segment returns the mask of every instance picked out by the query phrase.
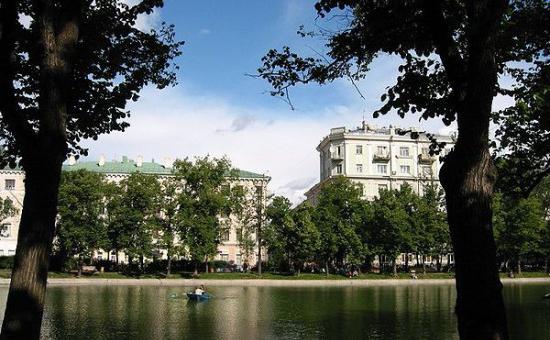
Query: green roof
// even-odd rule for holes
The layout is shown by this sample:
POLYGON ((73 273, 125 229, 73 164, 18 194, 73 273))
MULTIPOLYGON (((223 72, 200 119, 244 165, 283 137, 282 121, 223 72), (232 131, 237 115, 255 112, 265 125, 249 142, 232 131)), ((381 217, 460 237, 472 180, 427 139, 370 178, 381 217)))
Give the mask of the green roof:
MULTIPOLYGON (((168 168, 163 165, 153 162, 142 162, 142 164, 139 168, 134 160, 123 158, 123 161, 112 161, 110 162, 106 161, 104 165, 100 166, 98 162, 94 161, 88 161, 78 162, 73 165, 63 164, 63 171, 75 171, 83 169, 89 171, 110 174, 128 174, 136 172, 139 172, 147 174, 164 175, 168 175, 172 174, 172 168, 168 168)), ((243 170, 237 169, 238 178, 248 178, 252 179, 269 178, 261 174, 243 170)))
POLYGON ((172 172, 171 168, 167 168, 160 164, 152 162, 143 162, 141 166, 138 167, 136 163, 132 160, 124 160, 120 162, 119 161, 105 162, 101 167, 97 161, 88 161, 78 162, 73 165, 63 164, 63 171, 76 171, 81 169, 93 172, 116 174, 128 174, 136 172, 139 172, 147 174, 166 175, 170 175, 172 172))
POLYGON ((251 179, 258 178, 265 178, 269 179, 269 177, 262 174, 255 173, 243 170, 237 169, 236 169, 238 172, 238 177, 241 178, 253 178, 251 179))
MULTIPOLYGON (((162 175, 168 175, 172 174, 172 168, 168 168, 163 165, 154 162, 142 162, 142 166, 138 167, 135 161, 127 158, 128 157, 123 157, 122 161, 106 161, 101 167, 97 161, 80 161, 72 165, 67 164, 63 164, 62 171, 71 171, 84 170, 107 174, 129 174, 139 172, 147 174, 162 175)), ((268 180, 270 179, 268 176, 244 170, 236 169, 239 178, 258 179, 264 178, 268 180)), ((8 170, 22 171, 22 170, 18 165, 14 170, 6 167, 0 170, 10 171, 8 170)))

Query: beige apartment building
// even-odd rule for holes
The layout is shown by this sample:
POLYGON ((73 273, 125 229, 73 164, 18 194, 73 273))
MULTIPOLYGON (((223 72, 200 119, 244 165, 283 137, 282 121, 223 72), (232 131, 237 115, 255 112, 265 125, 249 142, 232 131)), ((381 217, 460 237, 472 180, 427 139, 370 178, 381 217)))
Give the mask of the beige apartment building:
MULTIPOLYGON (((318 197, 322 186, 334 176, 344 176, 356 183, 360 184, 363 189, 363 198, 367 200, 373 200, 382 189, 399 189, 404 183, 408 183, 416 193, 422 195, 425 185, 429 183, 439 184, 438 174, 442 165, 439 157, 446 154, 453 148, 455 141, 453 135, 430 134, 440 143, 446 143, 439 156, 431 156, 429 152, 431 143, 427 133, 419 131, 415 128, 399 129, 392 126, 388 128, 378 128, 363 122, 361 127, 349 130, 344 127, 332 128, 329 134, 322 139, 317 147, 320 158, 320 181, 305 193, 306 200, 315 206, 318 202, 318 197), (404 135, 397 131, 407 131, 404 135)), ((408 255, 411 264, 416 264, 416 256, 412 254, 401 254, 397 261, 398 265, 404 262, 408 255)), ((443 264, 453 262, 453 254, 448 254, 443 260, 443 264)), ((430 257, 426 262, 431 263, 430 257)))
MULTIPOLYGON (((166 157, 162 163, 150 162, 144 162, 142 157, 138 156, 135 161, 125 156, 120 160, 107 161, 103 156, 97 161, 77 161, 71 157, 63 167, 63 171, 73 171, 83 169, 104 174, 107 181, 118 182, 136 172, 158 176, 161 180, 165 177, 172 176, 172 159, 166 157)), ((0 236, 0 256, 6 256, 14 255, 17 243, 17 236, 25 191, 24 184, 25 173, 21 168, 11 169, 0 169, 0 197, 12 200, 18 210, 18 214, 3 221, 5 227, 3 232, 0 236)), ((256 261, 256 252, 247 258, 243 258, 237 235, 237 230, 242 227, 239 220, 235 218, 229 218, 229 231, 223 235, 223 240, 218 249, 219 253, 215 259, 228 261, 241 266, 245 261, 253 265, 256 261)), ((242 186, 248 194, 250 205, 260 204, 265 207, 267 198, 267 186, 270 180, 268 176, 247 171, 239 170, 237 179, 232 180, 230 186, 242 186)), ((94 256, 99 259, 110 259, 114 261, 117 255, 113 252, 108 253, 99 249, 94 256)), ((119 261, 127 263, 127 256, 123 253, 119 253, 119 261)), ((159 249, 159 256, 165 257, 166 253, 159 249)), ((261 252, 264 259, 265 251, 261 252)))
MULTIPOLYGON (((403 135, 397 133, 397 129, 391 126, 387 128, 377 128, 363 122, 361 127, 351 130, 341 127, 331 129, 329 135, 323 138, 317 148, 320 158, 320 182, 308 190, 305 194, 309 202, 316 205, 320 188, 326 181, 335 176, 346 176, 354 182, 361 184, 363 191, 363 198, 371 200, 378 195, 380 189, 398 189, 404 183, 408 183, 417 193, 422 194, 423 188, 426 183, 434 181, 439 183, 438 174, 442 164, 438 156, 430 156, 429 152, 431 143, 425 132, 418 132, 415 128, 405 129, 409 131, 403 135), (411 132, 418 134, 418 138, 411 138, 411 132)), ((442 154, 449 152, 454 144, 453 136, 432 134, 438 141, 447 143, 442 154)))

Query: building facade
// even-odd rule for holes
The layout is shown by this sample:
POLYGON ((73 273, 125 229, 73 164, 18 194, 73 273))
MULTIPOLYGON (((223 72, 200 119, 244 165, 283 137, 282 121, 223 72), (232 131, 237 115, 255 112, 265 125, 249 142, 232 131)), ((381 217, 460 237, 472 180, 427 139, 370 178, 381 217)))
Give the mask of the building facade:
MULTIPOLYGON (((172 176, 172 162, 171 158, 165 158, 162 163, 150 162, 144 162, 142 157, 138 156, 135 161, 123 156, 121 160, 106 161, 103 156, 97 161, 91 161, 77 162, 74 158, 70 158, 67 163, 63 165, 63 171, 85 170, 103 174, 108 182, 119 182, 136 172, 158 176, 161 181, 163 177, 172 176)), ((0 169, 0 196, 4 199, 9 198, 18 210, 17 215, 7 218, 4 222, 4 230, 0 235, 0 256, 9 256, 15 254, 18 230, 25 192, 24 182, 25 174, 21 168, 14 169, 0 169)), ((265 206, 267 197, 267 186, 270 180, 268 176, 247 171, 239 170, 237 178, 231 180, 230 186, 242 186, 248 194, 247 201, 251 204, 265 206)), ((245 262, 252 264, 256 262, 256 251, 247 258, 243 258, 236 232, 241 228, 239 219, 230 218, 229 228, 218 249, 219 253, 215 259, 227 261, 239 265, 245 262)), ((116 253, 109 253, 103 250, 97 250, 94 255, 99 259, 108 259, 115 261, 116 253)), ((124 253, 119 253, 119 261, 126 262, 127 258, 124 253)), ((158 256, 165 257, 166 253, 160 250, 158 256)))
MULTIPOLYGON (((427 184, 439 184, 438 175, 442 165, 440 157, 446 155, 454 146, 454 137, 449 135, 430 134, 439 143, 446 143, 438 156, 430 156, 430 149, 431 141, 426 132, 420 132, 413 128, 401 130, 391 126, 387 128, 379 128, 367 124, 363 122, 361 127, 352 130, 341 127, 331 129, 330 134, 322 139, 317 148, 320 159, 320 181, 305 193, 306 200, 313 205, 318 204, 318 199, 322 186, 336 176, 344 176, 363 187, 363 199, 372 200, 377 196, 380 190, 389 190, 398 189, 405 183, 409 184, 417 194, 422 195, 424 188, 427 184)), ((421 263, 434 264, 436 260, 429 257, 422 259, 413 254, 402 254, 395 260, 399 266, 406 262, 413 266, 421 263)), ((446 265, 454 262, 453 254, 442 254, 442 264, 446 265)), ((374 262, 375 266, 381 264, 377 256, 374 262)), ((381 259, 383 263, 390 259, 381 259)))
MULTIPOLYGON (((321 186, 333 176, 344 176, 363 187, 363 199, 373 200, 381 189, 399 189, 402 184, 407 183, 412 187, 414 191, 422 195, 424 185, 429 182, 439 182, 438 175, 442 164, 438 156, 429 156, 431 142, 426 133, 418 132, 413 129, 402 135, 394 127, 384 128, 377 128, 363 123, 361 127, 351 130, 341 127, 331 129, 330 134, 322 139, 317 148, 320 158, 320 181, 305 193, 307 200, 312 204, 316 205, 321 186), (413 138, 410 134, 415 134, 419 138, 413 138)), ((450 151, 454 144, 454 139, 447 135, 432 135, 438 143, 445 142, 446 144, 441 155, 450 151)))

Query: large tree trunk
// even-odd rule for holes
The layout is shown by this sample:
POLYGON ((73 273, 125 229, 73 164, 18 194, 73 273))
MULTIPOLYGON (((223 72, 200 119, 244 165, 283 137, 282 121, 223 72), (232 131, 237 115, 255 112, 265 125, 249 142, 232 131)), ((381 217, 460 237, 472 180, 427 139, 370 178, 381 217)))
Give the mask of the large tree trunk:
MULTIPOLYGON (((50 251, 55 229, 55 222, 61 167, 67 151, 66 121, 71 87, 72 64, 70 59, 78 38, 79 19, 82 1, 67 1, 57 7, 52 1, 44 0, 33 2, 34 16, 38 41, 37 55, 41 58, 40 62, 38 126, 30 127, 26 119, 14 111, 14 105, 10 106, 2 104, 2 119, 6 121, 18 144, 21 148, 21 162, 26 173, 25 184, 25 195, 19 231, 17 248, 1 335, 2 339, 39 339, 46 288, 50 251)), ((3 1, 0 24, 10 24, 5 28, 10 30, 1 34, 11 33, 14 17, 17 13, 16 1, 3 1)), ((8 57, 14 41, 7 41, 2 35, 2 58, 8 57)), ((12 94, 13 86, 12 78, 3 78, 2 89, 7 90, 12 94)), ((10 60, 0 60, 3 63, 10 60)))
POLYGON ((468 16, 468 43, 464 59, 458 60, 456 51, 445 50, 445 42, 441 39, 439 51, 444 58, 444 63, 453 88, 458 129, 458 137, 453 151, 447 156, 440 173, 440 180, 445 190, 449 226, 455 257, 457 299, 456 310, 460 339, 508 339, 507 324, 501 284, 498 271, 492 221, 492 202, 494 186, 497 174, 489 149, 489 125, 498 72, 495 62, 495 48, 497 31, 503 14, 506 10, 507 2, 502 0, 479 0, 466 2, 466 9, 468 16))
POLYGON ((44 305, 50 252, 54 234, 59 180, 61 171, 61 161, 56 164, 44 164, 35 168, 29 166, 26 170, 24 202, 19 230, 17 247, 1 335, 1 339, 39 339, 44 305))
POLYGON ((502 285, 499 278, 496 256, 496 248, 493 236, 491 203, 495 171, 490 154, 486 148, 476 156, 471 148, 467 154, 460 155, 462 146, 458 142, 455 150, 448 158, 441 171, 441 179, 446 192, 446 198, 449 223, 455 256, 457 299, 456 311, 458 319, 459 335, 464 339, 507 339, 505 311, 502 295, 502 285))

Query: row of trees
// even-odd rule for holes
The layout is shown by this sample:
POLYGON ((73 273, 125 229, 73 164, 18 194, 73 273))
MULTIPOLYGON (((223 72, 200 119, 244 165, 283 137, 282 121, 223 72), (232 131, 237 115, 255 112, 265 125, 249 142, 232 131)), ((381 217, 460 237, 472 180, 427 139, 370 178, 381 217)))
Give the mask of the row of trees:
POLYGON ((82 170, 63 173, 60 188, 56 242, 56 249, 62 258, 78 257, 81 261, 92 256, 93 252, 100 249, 115 252, 118 260, 118 252, 124 252, 128 257, 130 263, 137 259, 142 271, 146 260, 165 250, 168 260, 166 271, 170 275, 172 258, 184 255, 194 261, 196 272, 198 263, 203 262, 208 266, 208 261, 216 255, 223 235, 228 231, 234 218, 243 221, 239 240, 250 256, 254 250, 253 229, 256 225, 255 210, 249 207, 246 187, 232 184, 237 178, 228 160, 204 157, 191 161, 187 159, 175 161, 173 176, 161 177, 136 172, 118 182, 107 182, 102 174, 82 170))
MULTIPOLYGON (((452 252, 442 191, 437 185, 429 184, 424 187, 423 197, 418 195, 406 183, 398 190, 382 190, 374 201, 361 200, 362 188, 343 177, 337 177, 321 189, 318 206, 313 207, 306 203, 292 209, 290 200, 279 196, 274 198, 267 209, 268 223, 264 241, 270 252, 270 258, 279 269, 287 269, 299 272, 306 263, 324 264, 327 274, 330 268, 348 265, 370 265, 376 255, 381 259, 389 259, 394 275, 397 271, 395 259, 402 253, 408 254, 412 253, 424 260, 426 256, 435 257, 437 270, 441 269, 441 256, 452 252)), ((534 268, 544 266, 545 271, 549 271, 550 249, 550 178, 547 178, 534 188, 532 194, 525 198, 512 196, 506 191, 498 191, 493 201, 495 234, 498 259, 501 268, 521 274, 523 260, 534 268)), ((408 256, 405 256, 405 268, 408 268, 408 256)))
MULTIPOLYGON (((370 265, 376 255, 380 259, 387 258, 391 262, 393 273, 397 272, 396 259, 400 253, 414 253, 422 257, 433 256, 439 260, 441 256, 449 253, 451 248, 446 218, 443 208, 442 192, 435 184, 426 184, 423 196, 417 195, 408 184, 403 184, 399 190, 382 190, 374 201, 361 200, 362 188, 345 177, 336 177, 321 189, 318 206, 313 207, 305 203, 292 210, 290 201, 283 197, 275 197, 267 209, 267 217, 270 222, 267 226, 265 241, 271 256, 279 261, 280 266, 300 271, 305 262, 314 262, 324 265, 327 274, 332 267, 341 268, 346 265, 370 265)), ((409 266, 407 256, 405 265, 409 266)))
POLYGON ((545 178, 540 184, 535 187, 530 195, 526 197, 511 196, 506 192, 501 191, 496 194, 493 202, 495 239, 497 244, 497 257, 502 266, 511 271, 515 271, 520 275, 522 270, 522 262, 527 262, 532 266, 538 266, 543 265, 546 272, 548 272, 548 263, 550 259, 550 178, 545 178))

